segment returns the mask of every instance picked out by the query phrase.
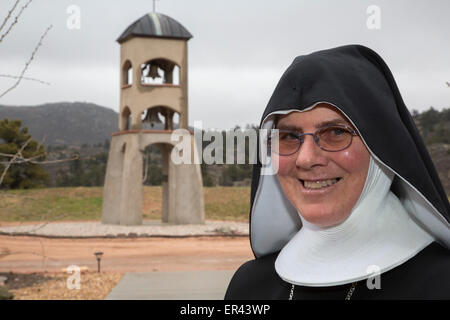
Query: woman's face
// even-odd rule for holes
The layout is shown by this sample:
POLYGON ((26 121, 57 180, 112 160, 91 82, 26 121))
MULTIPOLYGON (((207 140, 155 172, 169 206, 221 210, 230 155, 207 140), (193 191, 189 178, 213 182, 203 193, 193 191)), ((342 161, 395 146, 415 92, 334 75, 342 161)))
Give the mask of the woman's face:
MULTIPOLYGON (((349 216, 361 193, 364 186, 369 166, 370 157, 367 149, 359 136, 353 136, 351 145, 342 151, 334 152, 325 151, 319 148, 311 135, 307 135, 298 152, 289 156, 282 156, 273 154, 274 160, 278 162, 278 177, 284 192, 289 200, 300 213, 304 219, 313 224, 324 227, 336 225, 342 222, 349 216), (321 187, 315 182, 326 182, 331 185, 321 187)), ((345 125, 352 127, 346 118, 335 108, 326 104, 320 104, 311 110, 303 112, 293 112, 280 117, 277 124, 277 129, 292 129, 305 133, 314 133, 326 123, 345 125)))

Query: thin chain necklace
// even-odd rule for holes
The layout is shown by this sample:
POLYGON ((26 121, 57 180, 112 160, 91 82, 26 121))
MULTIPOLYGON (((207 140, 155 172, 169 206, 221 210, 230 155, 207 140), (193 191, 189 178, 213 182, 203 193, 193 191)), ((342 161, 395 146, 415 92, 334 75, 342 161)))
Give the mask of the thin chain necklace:
MULTIPOLYGON (((355 290, 357 283, 358 282, 354 282, 350 288, 345 298, 345 300, 351 300, 351 298, 355 290)), ((292 300, 294 294, 295 286, 293 283, 290 292, 289 299, 287 300, 292 300)))

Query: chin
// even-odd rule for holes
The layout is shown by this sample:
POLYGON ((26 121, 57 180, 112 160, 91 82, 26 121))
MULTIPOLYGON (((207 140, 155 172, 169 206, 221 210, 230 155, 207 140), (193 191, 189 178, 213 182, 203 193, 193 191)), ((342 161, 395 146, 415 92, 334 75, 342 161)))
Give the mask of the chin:
POLYGON ((340 214, 336 214, 336 210, 330 209, 325 211, 323 208, 319 209, 304 208, 303 210, 301 209, 298 210, 303 218, 308 222, 314 225, 321 227, 331 227, 339 224, 346 219, 348 215, 340 214))

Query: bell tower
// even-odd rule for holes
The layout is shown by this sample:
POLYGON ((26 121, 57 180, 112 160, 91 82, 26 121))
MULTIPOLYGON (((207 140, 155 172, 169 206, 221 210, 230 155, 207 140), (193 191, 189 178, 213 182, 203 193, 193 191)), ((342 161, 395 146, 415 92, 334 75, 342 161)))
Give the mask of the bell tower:
MULTIPOLYGON (((204 207, 201 172, 198 164, 176 164, 171 161, 171 155, 177 142, 170 140, 174 129, 184 129, 188 133, 188 40, 193 37, 179 22, 163 14, 152 12, 142 17, 127 28, 117 40, 120 45, 121 54, 120 63, 120 99, 119 132, 114 133, 112 138, 105 180, 102 222, 110 224, 131 225, 142 224, 142 190, 144 166, 143 153, 147 146, 154 145, 159 149, 162 155, 162 186, 163 190, 162 221, 180 224, 204 223, 204 207)), ((194 153, 196 149, 194 136, 189 133, 194 153)))

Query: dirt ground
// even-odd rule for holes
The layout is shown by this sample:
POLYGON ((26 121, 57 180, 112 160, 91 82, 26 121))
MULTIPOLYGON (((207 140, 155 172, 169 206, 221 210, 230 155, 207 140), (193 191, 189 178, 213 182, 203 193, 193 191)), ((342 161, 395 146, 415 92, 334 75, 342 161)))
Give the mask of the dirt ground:
POLYGON ((187 271, 191 270, 235 270, 244 262, 253 258, 248 237, 203 237, 169 238, 97 239, 53 239, 37 237, 20 237, 0 236, 0 275, 8 278, 6 285, 15 296, 15 299, 103 299, 118 282, 123 274, 127 272, 187 271), (78 266, 82 272, 83 285, 81 290, 67 290, 66 283, 71 274, 67 274, 67 267, 72 265, 78 266), (101 274, 97 273, 98 264, 94 252, 103 252, 101 263, 101 274))
POLYGON ((97 271, 97 262, 94 252, 103 252, 101 263, 101 270, 111 272, 142 272, 165 271, 200 270, 232 270, 253 257, 250 247, 248 237, 198 237, 176 238, 158 238, 106 239, 54 239, 35 237, 20 237, 0 236, 0 272, 7 272, 11 271, 20 273, 29 272, 64 271, 69 265, 75 265, 91 271, 97 271))
POLYGON ((121 279, 123 274, 119 273, 103 272, 101 273, 84 271, 79 274, 79 286, 75 286, 73 281, 71 282, 71 275, 62 272, 30 273, 0 273, 0 276, 5 276, 9 279, 4 283, 9 293, 13 295, 13 300, 103 300, 121 279), (72 283, 70 288, 67 283, 72 283))

